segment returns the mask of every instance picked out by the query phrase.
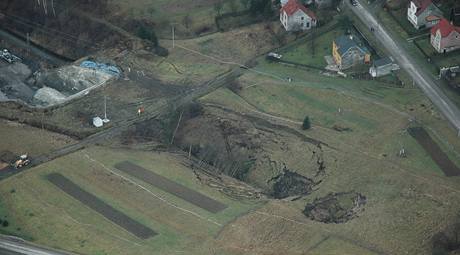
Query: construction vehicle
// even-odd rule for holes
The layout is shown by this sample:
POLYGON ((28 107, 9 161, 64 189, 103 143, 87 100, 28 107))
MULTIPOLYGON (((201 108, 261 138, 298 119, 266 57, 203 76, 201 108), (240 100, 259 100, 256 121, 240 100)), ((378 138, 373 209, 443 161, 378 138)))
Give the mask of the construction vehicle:
POLYGON ((18 57, 9 52, 7 49, 3 49, 0 53, 0 57, 7 62, 11 64, 12 63, 16 62, 20 62, 21 60, 22 59, 18 57))
POLYGON ((28 165, 30 163, 30 159, 29 159, 27 154, 22 154, 24 155, 19 156, 12 164, 13 167, 17 169, 21 168, 28 165))

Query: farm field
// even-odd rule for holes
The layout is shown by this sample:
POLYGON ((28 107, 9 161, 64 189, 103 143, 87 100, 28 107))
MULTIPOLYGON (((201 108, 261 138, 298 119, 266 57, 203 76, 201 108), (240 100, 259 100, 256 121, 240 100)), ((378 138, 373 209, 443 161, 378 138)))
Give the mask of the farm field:
POLYGON ((85 254, 175 254, 174 251, 186 249, 188 254, 200 254, 207 253, 213 244, 212 238, 224 224, 250 209, 261 205, 261 201, 237 201, 230 199, 218 191, 197 181, 193 172, 187 169, 181 162, 180 156, 147 152, 119 150, 108 150, 104 148, 94 147, 69 155, 3 181, 0 190, 2 204, 12 221, 21 223, 21 234, 40 244, 76 251, 85 254), (168 193, 149 185, 132 179, 128 174, 125 178, 122 172, 117 172, 113 166, 119 160, 129 160, 146 167, 154 165, 157 172, 165 177, 197 190, 224 203, 228 206, 224 211, 214 214, 186 202, 168 193), (158 233, 157 235, 143 240, 136 237, 64 193, 46 179, 47 174, 60 173, 86 191, 94 195, 112 207, 158 233), (15 193, 9 193, 13 188, 15 193))
MULTIPOLYGON (((383 129, 374 128, 364 132, 359 118, 348 120, 344 126, 353 127, 351 131, 337 132, 320 119, 314 118, 315 114, 328 114, 327 107, 318 103, 314 100, 296 100, 297 95, 307 94, 316 98, 323 93, 334 93, 329 90, 306 88, 295 90, 292 85, 283 85, 275 82, 278 88, 269 85, 266 79, 261 78, 261 82, 253 87, 249 87, 243 82, 247 76, 243 76, 240 81, 243 88, 238 95, 229 90, 221 89, 201 99, 203 104, 219 104, 247 115, 256 115, 271 121, 299 129, 303 117, 308 113, 312 118, 312 129, 304 133, 328 144, 334 149, 324 149, 324 155, 337 159, 338 166, 326 168, 327 176, 313 193, 294 202, 282 202, 274 201, 253 213, 239 218, 235 223, 239 228, 225 229, 219 238, 223 240, 235 239, 255 255, 271 249, 275 254, 286 250, 291 254, 300 254, 307 249, 313 254, 334 254, 337 250, 332 247, 344 247, 338 254, 400 254, 406 252, 410 254, 427 254, 432 244, 428 241, 411 245, 412 241, 421 238, 422 233, 437 231, 450 224, 442 221, 437 213, 456 215, 458 205, 449 204, 448 208, 444 204, 452 198, 441 201, 443 194, 458 194, 458 178, 454 177, 447 178, 436 164, 407 132, 400 133, 408 124, 407 119, 383 107, 355 98, 348 98, 345 109, 374 122, 383 129), (365 210, 356 218, 344 224, 322 224, 306 219, 300 212, 305 203, 328 193, 353 190, 365 195, 368 200, 365 210), (408 153, 407 158, 401 158, 396 155, 402 141, 408 153), (253 228, 244 228, 250 222, 256 222, 253 228), (330 240, 321 246, 321 240, 330 236, 330 240), (281 102, 287 103, 286 111, 282 111, 281 102), (420 198, 419 202, 410 202, 414 196, 420 198), (281 231, 287 231, 286 237, 278 236, 281 231), (355 108, 349 107, 355 103, 363 106, 355 108), (277 236, 277 242, 273 245, 273 236, 277 236), (422 193, 430 195, 424 199, 422 193), (359 109, 369 110, 368 114, 359 109), (279 105, 271 106, 279 100, 279 105), (412 212, 423 210, 421 214, 412 212), (283 92, 293 90, 297 93, 283 92), (388 121, 392 123, 385 126, 388 121)), ((340 93, 336 93, 334 102, 341 102, 340 93)), ((296 154, 290 156, 300 161, 303 156, 296 154)), ((329 105, 328 101, 322 100, 322 104, 329 105)), ((453 220, 456 216, 445 216, 453 220)), ((250 77, 252 82, 258 78, 250 77)))
POLYGON ((58 133, 54 133, 40 128, 33 127, 15 122, 4 120, 0 120, 0 152, 3 151, 8 150, 18 155, 26 153, 33 157, 53 150, 74 142, 72 138, 58 133))

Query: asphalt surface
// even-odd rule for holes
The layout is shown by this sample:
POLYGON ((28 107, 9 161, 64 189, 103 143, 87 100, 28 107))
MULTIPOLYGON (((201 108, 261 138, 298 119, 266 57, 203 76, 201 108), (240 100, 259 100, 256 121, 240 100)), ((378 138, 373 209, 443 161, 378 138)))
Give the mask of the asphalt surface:
POLYGON ((358 6, 352 6, 348 0, 344 0, 345 4, 349 7, 356 16, 361 19, 363 23, 369 25, 369 29, 373 27, 375 36, 398 63, 400 67, 407 71, 414 81, 421 89, 424 93, 441 112, 456 130, 460 133, 460 111, 456 105, 449 99, 439 87, 433 76, 425 72, 414 59, 413 57, 409 55, 401 45, 398 45, 397 40, 388 33, 387 29, 383 27, 369 9, 358 2, 358 6))
POLYGON ((30 243, 0 235, 0 254, 3 255, 72 255, 72 253, 54 250, 30 244, 30 243))

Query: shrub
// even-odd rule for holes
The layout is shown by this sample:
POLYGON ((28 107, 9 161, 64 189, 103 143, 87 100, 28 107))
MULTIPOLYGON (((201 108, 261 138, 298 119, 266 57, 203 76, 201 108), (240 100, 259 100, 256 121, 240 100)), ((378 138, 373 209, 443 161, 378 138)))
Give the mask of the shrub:
POLYGON ((164 57, 168 56, 169 53, 167 49, 163 47, 159 46, 156 46, 154 52, 155 50, 155 54, 157 54, 159 56, 164 57))
POLYGON ((142 39, 143 39, 151 41, 154 45, 156 48, 159 44, 158 43, 158 39, 153 29, 154 28, 148 28, 144 25, 140 25, 138 31, 137 30, 137 35, 142 39))
POLYGON ((306 116, 304 119, 303 123, 302 124, 302 129, 305 130, 309 129, 311 128, 311 124, 310 121, 309 116, 306 116))

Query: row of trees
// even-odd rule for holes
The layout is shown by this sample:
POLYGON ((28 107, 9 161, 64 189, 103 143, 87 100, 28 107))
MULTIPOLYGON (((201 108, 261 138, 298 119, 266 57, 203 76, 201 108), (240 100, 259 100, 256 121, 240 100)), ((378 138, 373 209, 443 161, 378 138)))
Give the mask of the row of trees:
MULTIPOLYGON (((245 10, 249 10, 252 14, 257 15, 262 15, 266 17, 271 17, 273 14, 273 5, 271 0, 239 0, 239 5, 245 10)), ((227 2, 230 12, 234 13, 238 12, 239 8, 237 0, 231 0, 227 2)), ((221 0, 214 4, 214 9, 219 17, 220 16, 224 7, 224 2, 221 0)))

